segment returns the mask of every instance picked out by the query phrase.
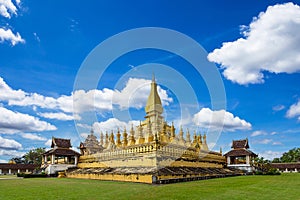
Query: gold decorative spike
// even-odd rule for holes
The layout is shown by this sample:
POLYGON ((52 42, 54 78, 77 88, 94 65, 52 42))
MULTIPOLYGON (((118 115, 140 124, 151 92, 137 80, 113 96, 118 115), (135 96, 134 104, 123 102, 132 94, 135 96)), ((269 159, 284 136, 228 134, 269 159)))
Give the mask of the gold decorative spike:
POLYGON ((193 146, 196 146, 197 142, 197 138, 196 131, 194 131, 193 140, 193 146))
POLYGON ((161 138, 160 137, 161 141, 162 142, 168 143, 169 142, 169 138, 166 133, 166 123, 163 123, 162 127, 161 138))
POLYGON ((172 121, 171 130, 171 136, 170 140, 172 141, 176 136, 175 133, 174 123, 172 121))
POLYGON ((111 132, 110 139, 110 143, 115 144, 114 138, 114 134, 112 130, 111 132))
POLYGON ((128 135, 126 131, 126 127, 125 126, 123 133, 123 147, 125 147, 129 144, 128 143, 127 137, 128 135))
POLYGON ((159 96, 157 90, 157 83, 156 85, 154 74, 153 76, 151 86, 150 94, 149 95, 145 109, 147 115, 153 113, 158 113, 160 116, 163 112, 163 109, 160 97, 159 96))
POLYGON ((104 148, 107 148, 109 143, 109 137, 107 132, 106 130, 105 139, 105 143, 104 148))
POLYGON ((200 143, 201 139, 201 135, 198 135, 197 138, 197 143, 201 144, 200 143))
POLYGON ((199 139, 199 144, 202 144, 203 143, 201 134, 198 136, 200 136, 199 139))
POLYGON ((135 133, 133 128, 133 124, 131 127, 129 141, 129 145, 132 146, 130 145, 135 145, 135 141, 136 143, 134 135, 135 133))
POLYGON ((120 138, 121 136, 119 128, 118 127, 117 136, 116 134, 117 138, 116 143, 117 147, 122 147, 121 139, 120 138))
POLYGON ((186 140, 187 145, 190 145, 191 144, 190 135, 189 129, 187 129, 186 140))
POLYGON ((138 139, 137 144, 143 144, 145 141, 145 139, 143 135, 143 129, 140 121, 140 125, 138 127, 138 139))
POLYGON ((179 144, 184 145, 185 145, 185 142, 183 134, 184 136, 184 134, 182 126, 180 127, 179 136, 179 144))
POLYGON ((209 151, 209 150, 206 139, 206 135, 204 132, 203 139, 203 149, 207 151, 209 151))
POLYGON ((101 130, 100 137, 100 145, 103 146, 104 144, 104 136, 102 131, 101 130))

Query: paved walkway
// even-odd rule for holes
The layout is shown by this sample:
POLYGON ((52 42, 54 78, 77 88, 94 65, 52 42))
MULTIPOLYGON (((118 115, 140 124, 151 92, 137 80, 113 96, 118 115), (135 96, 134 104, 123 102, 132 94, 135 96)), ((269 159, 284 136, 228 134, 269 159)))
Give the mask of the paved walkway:
POLYGON ((21 179, 24 177, 19 177, 15 176, 11 175, 13 176, 6 175, 2 176, 0 174, 0 180, 4 180, 17 179, 21 179))

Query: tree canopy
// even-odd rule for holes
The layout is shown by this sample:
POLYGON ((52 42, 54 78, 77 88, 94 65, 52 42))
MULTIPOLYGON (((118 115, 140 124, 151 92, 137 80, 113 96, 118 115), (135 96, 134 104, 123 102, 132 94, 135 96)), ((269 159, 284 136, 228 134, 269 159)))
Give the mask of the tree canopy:
POLYGON ((283 155, 279 158, 274 158, 272 162, 275 163, 283 163, 296 162, 300 162, 300 148, 294 148, 292 149, 287 152, 283 153, 283 155))
POLYGON ((37 164, 41 165, 42 161, 42 154, 45 153, 45 148, 35 148, 37 149, 33 149, 26 153, 21 157, 15 157, 10 160, 13 161, 18 164, 20 163, 27 164, 37 164))

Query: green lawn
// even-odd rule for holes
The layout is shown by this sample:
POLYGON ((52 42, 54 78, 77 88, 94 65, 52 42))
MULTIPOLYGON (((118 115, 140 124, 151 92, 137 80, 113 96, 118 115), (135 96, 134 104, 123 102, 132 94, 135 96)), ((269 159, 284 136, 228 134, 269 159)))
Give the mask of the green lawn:
POLYGON ((40 178, 22 179, 0 180, 0 199, 88 199, 177 199, 211 199, 215 200, 224 199, 236 199, 240 200, 257 199, 278 199, 282 200, 285 199, 289 200, 300 199, 300 173, 293 174, 285 174, 278 176, 245 176, 215 179, 164 185, 149 185, 145 184, 117 182, 93 180, 73 179, 61 178, 63 179, 53 178, 40 178))

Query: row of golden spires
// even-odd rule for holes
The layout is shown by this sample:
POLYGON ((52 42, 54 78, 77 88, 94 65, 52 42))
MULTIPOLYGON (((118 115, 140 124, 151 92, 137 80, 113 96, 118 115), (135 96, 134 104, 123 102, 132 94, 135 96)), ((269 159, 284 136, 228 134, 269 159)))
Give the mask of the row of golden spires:
POLYGON ((154 134, 149 130, 148 131, 147 141, 143 135, 141 126, 138 126, 137 130, 138 132, 137 136, 135 136, 135 132, 133 126, 131 127, 129 135, 128 134, 125 127, 122 134, 122 141, 121 138, 121 133, 119 127, 116 134, 116 141, 115 136, 113 130, 109 135, 107 131, 104 137, 103 131, 100 134, 100 145, 107 149, 109 145, 114 145, 119 148, 124 147, 140 144, 149 143, 155 141, 166 143, 173 143, 180 144, 185 146, 200 147, 204 146, 204 149, 208 150, 206 140, 206 135, 204 132, 203 137, 201 134, 197 134, 195 130, 193 136, 193 142, 190 138, 190 133, 188 128, 184 139, 184 133, 182 127, 181 127, 178 135, 175 134, 175 129, 172 123, 170 134, 167 134, 164 127, 161 132, 154 134))

